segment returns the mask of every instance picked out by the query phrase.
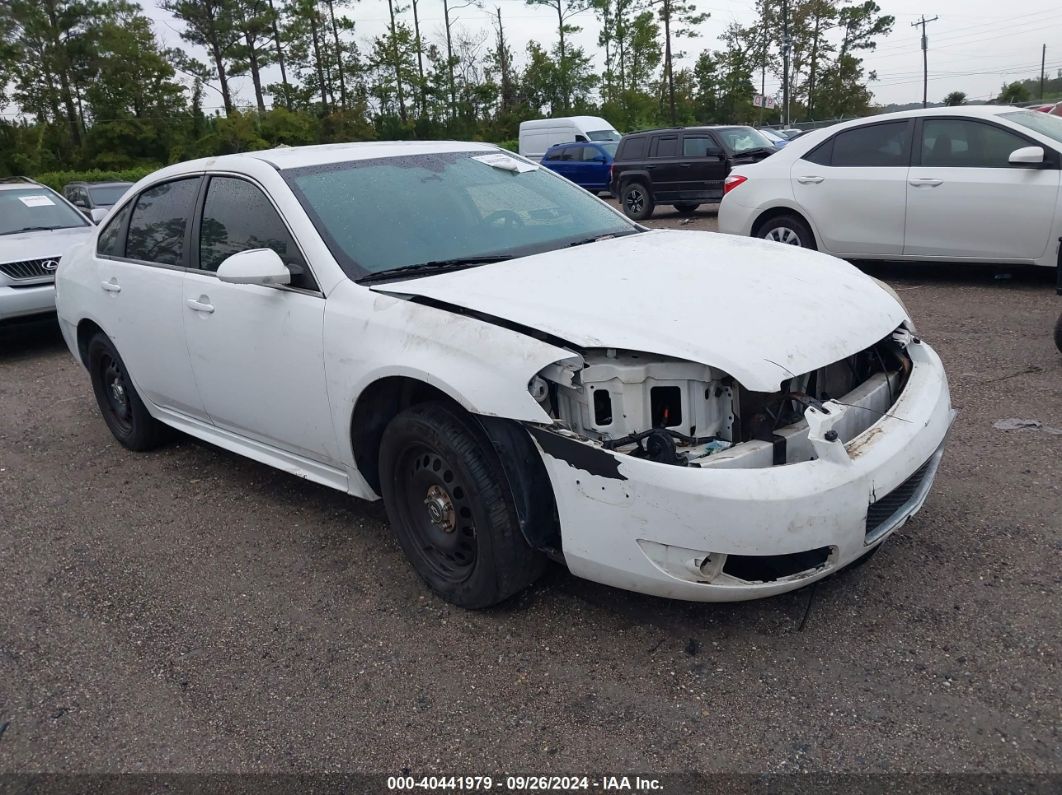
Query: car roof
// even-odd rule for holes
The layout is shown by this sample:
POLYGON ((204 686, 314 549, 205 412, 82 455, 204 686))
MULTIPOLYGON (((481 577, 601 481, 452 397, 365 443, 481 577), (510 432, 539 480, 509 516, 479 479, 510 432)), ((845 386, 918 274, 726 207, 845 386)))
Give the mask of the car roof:
POLYGON ((212 170, 239 169, 250 162, 263 161, 279 171, 304 167, 365 160, 460 152, 493 152, 501 150, 496 144, 478 142, 438 141, 405 141, 401 142, 372 142, 342 143, 279 148, 204 158, 182 162, 155 172, 152 177, 164 177, 212 170))
POLYGON ((32 180, 24 181, 0 181, 0 190, 11 190, 20 189, 18 190, 33 189, 40 190, 42 189, 54 192, 50 187, 32 180))
POLYGON ((111 186, 130 186, 135 183, 124 181, 77 181, 75 182, 67 183, 67 187, 74 186, 108 187, 111 186))

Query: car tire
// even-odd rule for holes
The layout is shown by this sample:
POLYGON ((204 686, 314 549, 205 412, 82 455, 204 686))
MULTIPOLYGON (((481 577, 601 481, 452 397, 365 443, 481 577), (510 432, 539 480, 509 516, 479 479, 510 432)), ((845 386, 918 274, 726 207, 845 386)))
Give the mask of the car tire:
POLYGON ((1054 332, 1054 339, 1057 349, 1062 353, 1062 315, 1060 315, 1056 324, 1054 332))
POLYGON ((108 427, 117 441, 129 450, 143 452, 156 448, 174 436, 172 429, 151 416, 129 377, 128 370, 111 340, 103 333, 97 333, 89 342, 87 348, 87 360, 92 386, 99 408, 108 427))
POLYGON ((790 245, 794 245, 810 249, 816 249, 814 237, 807 223, 795 215, 782 215, 770 219, 759 227, 755 236, 772 241, 790 245))
POLYGON ((415 405, 397 415, 385 429, 379 455, 381 490, 388 516, 399 542, 418 575, 440 597, 463 608, 476 609, 494 606, 529 586, 545 570, 545 556, 528 545, 522 533, 504 471, 488 440, 467 416, 447 404, 432 402, 415 405))
POLYGON ((655 203, 649 190, 640 182, 630 182, 621 189, 621 202, 624 213, 633 220, 645 220, 651 216, 655 208, 655 203))
POLYGON ((674 208, 679 215, 688 216, 692 215, 699 207, 700 203, 681 203, 674 205, 674 208))

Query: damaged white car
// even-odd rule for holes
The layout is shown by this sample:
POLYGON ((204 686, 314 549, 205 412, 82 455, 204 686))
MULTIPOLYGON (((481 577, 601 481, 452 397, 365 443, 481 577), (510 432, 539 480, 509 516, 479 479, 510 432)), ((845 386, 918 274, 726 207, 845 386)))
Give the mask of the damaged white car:
POLYGON ((813 252, 756 240, 692 232, 645 230, 565 179, 483 143, 340 144, 257 152, 185 163, 156 172, 132 188, 92 239, 63 258, 58 275, 57 309, 68 346, 89 371, 99 407, 115 438, 134 451, 157 446, 175 429, 363 499, 383 498, 395 532, 416 571, 441 597, 466 607, 490 606, 529 585, 552 557, 581 577, 647 594, 701 601, 739 600, 777 594, 809 583, 869 554, 923 505, 933 480, 953 416, 944 369, 894 294, 844 262, 813 252))

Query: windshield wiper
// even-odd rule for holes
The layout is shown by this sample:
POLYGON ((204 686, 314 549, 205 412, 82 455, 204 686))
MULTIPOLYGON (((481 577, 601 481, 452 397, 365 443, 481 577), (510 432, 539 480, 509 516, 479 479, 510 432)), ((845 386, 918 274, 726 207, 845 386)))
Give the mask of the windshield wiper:
POLYGON ((638 230, 629 230, 620 232, 610 233, 595 236, 577 240, 571 243, 567 244, 567 247, 574 247, 611 239, 638 233, 638 230))
POLYGON ((429 275, 458 270, 479 265, 489 264, 511 259, 510 255, 489 255, 430 261, 406 266, 401 266, 371 273, 356 280, 358 284, 363 284, 386 280, 398 277, 412 277, 429 275))
POLYGON ((5 235, 34 231, 53 231, 59 229, 66 228, 68 227, 54 226, 29 226, 1 233, 5 235))

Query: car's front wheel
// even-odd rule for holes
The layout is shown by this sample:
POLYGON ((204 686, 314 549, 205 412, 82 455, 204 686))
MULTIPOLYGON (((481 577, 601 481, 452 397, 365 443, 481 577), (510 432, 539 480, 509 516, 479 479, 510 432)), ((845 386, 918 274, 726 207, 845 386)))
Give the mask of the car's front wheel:
POLYGON ((521 532, 513 501, 500 461, 472 420, 444 403, 422 403, 401 412, 385 429, 380 451, 381 490, 389 520, 408 559, 430 588, 444 599, 465 608, 484 608, 498 603, 527 587, 542 573, 546 558, 528 545, 521 532))
POLYGON ((627 216, 635 220, 643 220, 651 216, 655 207, 655 203, 650 193, 642 183, 632 182, 623 187, 621 194, 621 201, 624 212, 627 216))
POLYGON ((95 397, 104 419, 113 436, 126 448, 139 452, 150 450, 167 441, 173 435, 171 429, 151 416, 130 379, 127 368, 110 339, 100 331, 89 342, 87 349, 88 367, 95 397))
POLYGON ((799 217, 790 215, 776 216, 760 226, 756 236, 779 243, 812 249, 816 248, 813 235, 807 224, 799 217))

